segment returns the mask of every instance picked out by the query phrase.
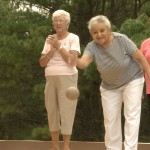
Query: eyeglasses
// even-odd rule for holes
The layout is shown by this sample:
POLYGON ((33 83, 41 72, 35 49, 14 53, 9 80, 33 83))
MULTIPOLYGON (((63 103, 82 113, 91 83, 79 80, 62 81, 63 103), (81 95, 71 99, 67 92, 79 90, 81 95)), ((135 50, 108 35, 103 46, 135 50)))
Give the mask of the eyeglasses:
POLYGON ((53 20, 53 22, 54 24, 59 23, 61 24, 67 22, 65 20, 59 19, 57 20, 53 20))

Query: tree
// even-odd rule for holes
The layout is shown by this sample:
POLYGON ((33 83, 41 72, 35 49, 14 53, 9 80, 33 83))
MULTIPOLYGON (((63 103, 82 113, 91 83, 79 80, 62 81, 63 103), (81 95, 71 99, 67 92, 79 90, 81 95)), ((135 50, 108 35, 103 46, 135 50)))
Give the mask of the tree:
POLYGON ((0 5, 1 12, 0 33, 1 34, 0 41, 1 45, 0 50, 0 85, 0 104, 1 126, 0 133, 1 139, 5 139, 22 138, 29 136, 31 131, 33 127, 41 125, 45 125, 46 121, 46 113, 43 106, 43 83, 44 85, 43 70, 39 66, 38 61, 42 48, 44 40, 47 35, 49 20, 43 16, 35 12, 28 10, 26 12, 22 11, 17 11, 15 7, 6 1, 2 1, 0 5))
MULTIPOLYGON (((51 16, 54 11, 58 9, 66 9, 71 15, 71 22, 69 31, 78 34, 80 38, 82 54, 86 45, 91 39, 90 35, 87 28, 87 23, 91 17, 101 14, 105 15, 112 21, 113 31, 118 31, 127 34, 139 46, 144 39, 150 36, 148 27, 147 26, 147 18, 146 13, 150 8, 148 0, 137 0, 133 1, 127 0, 117 0, 119 1, 111 0, 108 1, 104 0, 64 0, 66 1, 58 0, 10 0, 12 1, 5 0, 1 0, 0 7, 0 20, 1 18, 0 27, 0 69, 0 139, 33 139, 48 140, 49 138, 47 122, 47 117, 44 105, 44 88, 45 82, 44 73, 44 69, 40 68, 38 62, 44 43, 46 36, 53 32, 51 16), (38 12, 33 12, 33 6, 38 7, 38 12)), ((83 70, 79 70, 79 79, 78 86, 81 94, 79 98, 76 115, 73 132, 72 139, 73 140, 103 141, 104 132, 103 117, 99 88, 101 80, 97 71, 94 63, 87 69, 83 70)), ((143 136, 148 134, 148 126, 146 120, 148 118, 143 117, 142 120, 145 123, 141 125, 140 140, 149 141, 143 136)), ((146 116, 146 111, 147 105, 145 102, 142 109, 143 115, 146 116)))

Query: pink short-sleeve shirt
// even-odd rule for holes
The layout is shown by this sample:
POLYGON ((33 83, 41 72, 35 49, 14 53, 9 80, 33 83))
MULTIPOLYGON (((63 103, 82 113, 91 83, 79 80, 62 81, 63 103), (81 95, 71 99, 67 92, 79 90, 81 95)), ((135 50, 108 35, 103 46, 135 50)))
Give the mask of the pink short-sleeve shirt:
MULTIPOLYGON (((72 75, 77 73, 78 71, 76 67, 77 66, 71 66, 66 62, 64 60, 60 54, 59 52, 55 51, 52 58, 50 60, 45 68, 45 76, 63 75, 72 75)), ((80 48, 79 37, 76 35, 72 33, 69 33, 69 34, 65 39, 61 40, 59 40, 60 44, 65 48, 65 50, 69 51, 70 50, 74 50, 78 51, 79 55, 80 53, 80 48)), ((46 54, 50 51, 50 47, 51 47, 46 41, 43 49, 42 54, 46 54)))
MULTIPOLYGON (((144 40, 141 45, 141 51, 147 60, 150 66, 150 38, 149 38, 145 40, 144 40)), ((146 90, 146 94, 150 94, 150 82, 146 73, 145 72, 145 76, 146 90)))

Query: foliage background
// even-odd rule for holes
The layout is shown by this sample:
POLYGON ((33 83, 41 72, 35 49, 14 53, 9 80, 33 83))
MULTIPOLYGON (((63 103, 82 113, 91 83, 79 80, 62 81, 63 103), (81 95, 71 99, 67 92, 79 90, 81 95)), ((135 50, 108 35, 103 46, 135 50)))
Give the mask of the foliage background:
MULTIPOLYGON (((58 9, 66 9, 71 15, 71 23, 69 31, 78 34, 80 37, 81 48, 83 53, 84 48, 91 38, 87 29, 87 23, 91 17, 100 14, 108 16, 112 23, 113 31, 124 33, 129 37, 140 47, 142 41, 150 36, 150 28, 147 23, 147 12, 150 11, 150 4, 149 0, 132 0, 134 1, 126 0, 76 0, 34 0, 0 0, 0 79, 0 140, 25 139, 49 140, 50 138, 47 122, 47 116, 44 105, 44 96, 43 94, 45 82, 44 73, 44 69, 39 66, 38 60, 39 60, 46 36, 54 32, 52 27, 51 16, 54 11, 58 9), (38 11, 32 10, 35 5, 38 11)), ((79 98, 73 131, 72 140, 79 141, 103 141, 104 135, 103 114, 100 97, 99 88, 101 80, 97 71, 94 63, 87 69, 83 70, 79 70, 79 79, 78 86, 81 94, 79 98)), ((139 140, 141 142, 150 142, 150 130, 149 126, 150 120, 150 116, 148 113, 148 108, 146 95, 142 101, 142 110, 140 131, 139 140)), ((124 123, 124 119, 122 115, 122 128, 124 123)), ((62 138, 60 135, 60 141, 62 138)))

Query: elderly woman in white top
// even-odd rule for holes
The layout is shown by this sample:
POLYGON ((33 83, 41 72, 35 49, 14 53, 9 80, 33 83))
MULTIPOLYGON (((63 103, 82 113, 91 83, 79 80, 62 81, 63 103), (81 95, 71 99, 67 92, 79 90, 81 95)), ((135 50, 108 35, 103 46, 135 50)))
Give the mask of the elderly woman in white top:
POLYGON ((107 150, 122 150, 122 142, 121 119, 121 112, 122 102, 124 103, 124 107, 125 125, 124 129, 125 139, 124 144, 125 150, 137 150, 138 135, 139 129, 141 109, 141 100, 144 80, 143 75, 143 69, 146 71, 150 80, 150 68, 145 58, 135 44, 126 36, 122 34, 118 33, 112 32, 110 22, 106 16, 101 15, 92 18, 89 22, 89 31, 92 37, 93 41, 88 44, 85 49, 83 56, 77 62, 77 67, 83 69, 87 67, 94 60, 96 64, 101 77, 102 81, 100 88, 102 99, 103 112, 104 116, 105 134, 105 144, 107 150))
POLYGON ((76 62, 77 58, 80 53, 80 49, 79 38, 78 36, 72 33, 68 32, 68 29, 70 21, 70 14, 63 10, 58 10, 53 13, 52 18, 53 23, 56 34, 50 35, 46 38, 45 44, 42 52, 40 60, 39 60, 41 67, 45 67, 45 75, 46 79, 45 92, 44 90, 45 96, 45 104, 48 116, 49 128, 52 140, 52 150, 59 150, 59 135, 60 129, 63 136, 64 143, 63 146, 63 150, 70 150, 69 145, 75 114, 77 103, 77 99, 73 101, 69 100, 66 96, 66 92, 67 88, 72 87, 77 87, 78 73, 76 66, 76 62))

